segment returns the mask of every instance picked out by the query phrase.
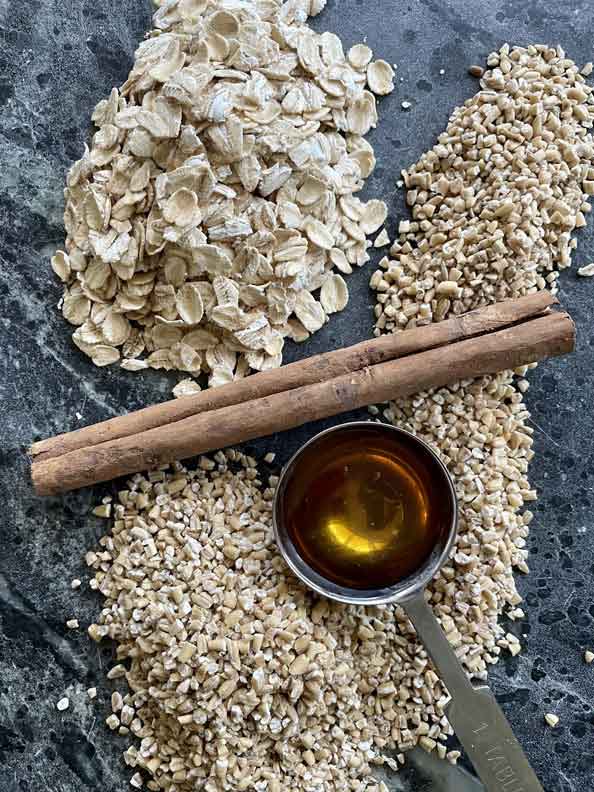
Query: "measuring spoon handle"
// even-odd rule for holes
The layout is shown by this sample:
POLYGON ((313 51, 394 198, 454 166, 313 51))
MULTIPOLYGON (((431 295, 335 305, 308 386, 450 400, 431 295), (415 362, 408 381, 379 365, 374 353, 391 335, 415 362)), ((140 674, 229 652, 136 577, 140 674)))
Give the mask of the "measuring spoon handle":
POLYGON ((401 603, 423 643, 451 697, 446 714, 456 734, 472 763, 487 792, 543 792, 543 788, 529 763, 506 718, 488 687, 473 687, 443 631, 422 593, 401 603))

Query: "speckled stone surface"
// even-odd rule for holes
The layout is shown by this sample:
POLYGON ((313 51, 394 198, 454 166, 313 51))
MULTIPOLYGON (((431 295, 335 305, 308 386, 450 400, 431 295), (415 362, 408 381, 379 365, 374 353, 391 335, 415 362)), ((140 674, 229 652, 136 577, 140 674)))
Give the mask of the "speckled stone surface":
MULTIPOLYGON (((98 612, 101 598, 89 590, 82 556, 102 533, 101 522, 88 516, 89 509, 108 488, 89 490, 60 499, 39 500, 31 494, 24 448, 33 440, 166 398, 175 379, 158 372, 141 377, 116 369, 95 369, 70 342, 70 329, 55 310, 61 289, 49 271, 48 257, 62 241, 62 190, 66 168, 81 154, 93 105, 126 77, 136 44, 149 24, 151 9, 147 0, 0 0, 0 473, 2 488, 0 531, 0 792, 114 792, 127 789, 129 773, 119 758, 127 739, 115 736, 103 725, 113 685, 103 677, 112 653, 89 642, 83 629, 68 632, 64 621, 76 614, 84 628, 98 612), (54 705, 66 694, 71 708, 59 714, 54 705), (84 691, 93 684, 99 692, 95 703, 90 703, 84 691), (84 581, 79 593, 71 591, 70 581, 77 576, 84 581)), ((526 621, 509 625, 526 646, 523 655, 500 662, 489 679, 548 792, 587 791, 594 780, 594 666, 583 663, 584 648, 594 646, 594 542, 591 524, 594 489, 592 388, 594 283, 568 272, 561 279, 561 298, 578 323, 579 349, 571 358, 545 363, 533 374, 527 400, 533 416, 537 453, 530 475, 540 494, 529 542, 532 573, 518 582, 526 601, 526 621), (561 718, 555 731, 544 725, 543 715, 550 710, 561 718)), ((473 94, 477 86, 465 71, 503 43, 558 42, 580 63, 593 58, 594 8, 590 0, 335 0, 313 25, 337 31, 349 45, 364 37, 378 55, 398 64, 397 90, 380 104, 380 126, 373 136, 379 166, 369 182, 369 192, 390 202, 393 219, 404 216, 403 195, 395 186, 396 174, 433 143, 453 107, 473 94), (400 108, 403 99, 413 104, 407 113, 400 108)), ((351 277, 352 303, 305 346, 289 352, 292 358, 363 339, 371 333, 373 300, 366 286, 373 264, 351 277)), ((393 790, 463 792, 482 788, 471 777, 422 753, 388 783, 393 790)), ((275 449, 281 462, 322 425, 314 425, 251 446, 257 451, 275 449)), ((594 232, 591 228, 579 234, 578 265, 594 260, 594 232)))

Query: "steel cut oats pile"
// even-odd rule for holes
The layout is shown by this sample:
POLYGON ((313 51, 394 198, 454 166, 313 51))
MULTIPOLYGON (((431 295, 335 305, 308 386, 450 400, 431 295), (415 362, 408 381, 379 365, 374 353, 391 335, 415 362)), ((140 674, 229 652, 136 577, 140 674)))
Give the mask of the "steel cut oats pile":
POLYGON ((369 236, 382 227, 388 210, 381 200, 360 201, 356 195, 375 166, 373 150, 364 137, 377 122, 376 98, 393 90, 392 68, 361 43, 344 52, 340 39, 332 33, 316 34, 306 20, 324 7, 326 0, 165 0, 154 15, 154 28, 137 50, 134 65, 124 85, 98 104, 92 118, 97 128, 91 146, 69 172, 65 194, 66 249, 54 255, 51 266, 65 284, 61 313, 75 328, 73 341, 98 367, 118 362, 127 370, 176 369, 193 375, 176 387, 176 396, 200 390, 194 378, 207 372, 210 387, 281 364, 285 337, 302 342, 348 303, 348 289, 342 276, 368 261, 369 236))
MULTIPOLYGON (((135 476, 114 507, 114 527, 87 560, 96 573, 92 585, 106 597, 98 623, 88 629, 93 639, 114 638, 120 663, 109 676, 125 675, 130 692, 115 696, 109 726, 139 738, 124 757, 135 770, 132 785, 173 792, 236 790, 326 792, 385 790, 370 774, 375 763, 396 766, 415 743, 455 761, 459 753, 445 748, 451 730, 442 712, 448 697, 401 609, 391 606, 357 609, 319 599, 305 590, 287 570, 273 543, 270 508, 275 479, 261 485, 255 462, 233 450, 200 460, 195 471, 183 467, 135 476)), ((401 223, 401 236, 371 281, 377 292, 377 333, 441 319, 491 301, 554 285, 558 271, 570 263, 572 229, 585 224, 586 196, 594 192, 591 89, 561 49, 504 47, 489 57, 480 92, 454 112, 438 143, 404 174, 413 220, 401 223)), ((386 420, 417 432, 438 449, 454 477, 461 508, 460 534, 453 556, 434 581, 428 594, 444 629, 470 676, 481 680, 503 651, 520 652, 520 643, 497 622, 501 616, 522 617, 512 570, 527 571, 525 542, 532 513, 522 507, 536 497, 526 477, 533 437, 522 395, 527 386, 523 370, 464 382, 387 405, 383 414, 386 420)))

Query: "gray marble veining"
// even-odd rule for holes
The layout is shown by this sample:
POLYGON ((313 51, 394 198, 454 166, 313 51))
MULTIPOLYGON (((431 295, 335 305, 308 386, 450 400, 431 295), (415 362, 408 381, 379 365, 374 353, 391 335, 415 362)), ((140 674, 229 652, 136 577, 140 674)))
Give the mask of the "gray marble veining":
MULTIPOLYGON (((127 739, 110 734, 104 725, 112 687, 103 677, 112 650, 89 643, 84 631, 67 631, 64 622, 75 614, 83 626, 95 618, 101 602, 85 585, 73 594, 69 581, 87 578, 82 556, 100 535, 102 524, 87 513, 107 487, 50 500, 39 500, 30 493, 24 449, 32 440, 166 398, 176 377, 157 372, 141 377, 116 369, 97 369, 72 346, 69 329, 55 309, 61 289, 49 272, 48 257, 63 240, 62 192, 66 168, 81 154, 93 105, 126 77, 136 45, 149 25, 151 9, 147 0, 0 0, 0 474, 3 498, 0 525, 0 792, 114 792, 127 789, 129 773, 120 760, 127 739), (55 702, 67 694, 72 704, 64 714, 56 711, 55 702), (91 704, 84 693, 91 684, 98 688, 98 699, 91 704)), ((501 661, 489 679, 548 792, 589 791, 594 774, 594 666, 584 665, 583 649, 594 644, 594 543, 590 518, 594 499, 593 318, 594 284, 569 272, 561 278, 561 298, 576 320, 580 342, 573 357, 543 364, 532 376, 527 400, 532 411, 537 453, 530 475, 540 494, 529 542, 532 573, 518 582, 526 603, 526 620, 509 626, 527 647, 522 655, 501 661), (543 713, 555 710, 561 722, 555 731, 544 726, 543 713)), ((392 223, 405 216, 402 192, 395 185, 398 172, 432 144, 452 109, 477 90, 466 69, 503 43, 560 42, 578 63, 593 59, 594 8, 590 0, 333 0, 313 25, 338 32, 349 45, 364 37, 377 54, 398 65, 397 90, 380 104, 380 126, 372 135, 379 163, 367 190, 391 203, 392 223), (403 99, 412 103, 408 113, 401 110, 403 99)), ((369 337, 372 325, 372 298, 367 287, 372 264, 350 277, 351 303, 305 346, 290 351, 289 359, 369 337)), ((393 791, 471 792, 481 788, 471 777, 417 751, 401 774, 388 776, 393 791)), ((253 450, 275 449, 281 462, 327 421, 252 445, 253 450)), ((578 265, 594 260, 594 231, 590 228, 579 234, 578 265)))

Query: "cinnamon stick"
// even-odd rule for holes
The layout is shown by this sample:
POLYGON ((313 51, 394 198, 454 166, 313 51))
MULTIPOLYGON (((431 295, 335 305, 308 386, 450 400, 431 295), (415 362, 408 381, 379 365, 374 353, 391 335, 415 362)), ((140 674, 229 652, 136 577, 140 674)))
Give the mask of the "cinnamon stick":
POLYGON ((72 451, 136 434, 183 420, 194 415, 324 381, 362 369, 366 367, 496 330, 537 315, 550 308, 558 300, 545 290, 524 297, 495 304, 441 322, 362 342, 353 346, 321 354, 284 366, 279 369, 259 373, 237 382, 190 396, 148 407, 135 412, 37 442, 31 446, 29 453, 37 461, 56 457, 72 451))
POLYGON ((572 320, 566 313, 559 312, 537 317, 494 332, 411 354, 403 358, 380 363, 323 381, 190 416, 174 423, 69 452, 60 456, 32 461, 32 477, 36 493, 47 495, 57 494, 154 467, 173 461, 299 426, 306 423, 377 402, 381 402, 457 381, 524 365, 544 357, 565 354, 574 348, 575 330, 572 320))

